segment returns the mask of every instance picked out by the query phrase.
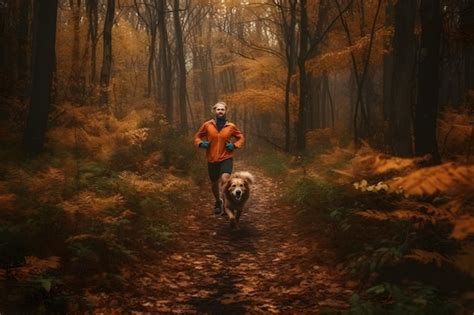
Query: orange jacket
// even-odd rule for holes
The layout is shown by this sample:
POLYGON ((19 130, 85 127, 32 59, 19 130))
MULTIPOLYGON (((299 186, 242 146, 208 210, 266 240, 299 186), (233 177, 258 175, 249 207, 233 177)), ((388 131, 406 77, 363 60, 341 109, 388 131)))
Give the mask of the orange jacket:
POLYGON ((233 143, 235 147, 240 149, 244 143, 244 136, 233 123, 227 122, 221 130, 220 133, 217 129, 216 123, 214 119, 212 119, 205 122, 199 129, 195 135, 195 145, 199 146, 200 143, 204 140, 209 141, 209 147, 206 152, 207 160, 212 163, 219 162, 232 157, 234 151, 230 151, 225 148, 226 143, 229 143, 231 138, 233 137, 237 140, 233 143))

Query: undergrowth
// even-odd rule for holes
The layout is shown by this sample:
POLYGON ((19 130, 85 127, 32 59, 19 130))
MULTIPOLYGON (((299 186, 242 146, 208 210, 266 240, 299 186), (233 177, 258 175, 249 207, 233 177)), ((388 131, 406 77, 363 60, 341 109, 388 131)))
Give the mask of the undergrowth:
POLYGON ((142 115, 134 113, 119 120, 84 108, 74 108, 63 121, 56 121, 49 134, 49 143, 45 152, 35 158, 25 158, 17 148, 1 148, 0 155, 6 159, 0 169, 0 200, 2 204, 0 224, 0 287, 5 294, 0 295, 0 313, 46 313, 87 312, 94 304, 82 295, 84 289, 99 292, 123 290, 125 282, 121 275, 122 267, 154 256, 172 241, 180 213, 186 209, 195 185, 191 185, 193 179, 205 178, 204 164, 188 158, 196 153, 191 139, 174 131, 157 115, 141 121, 142 115))
MULTIPOLYGON (((455 195, 453 186, 448 186, 449 194, 438 193, 433 196, 426 195, 416 196, 409 193, 438 191, 429 187, 420 179, 420 188, 409 184, 410 190, 392 190, 382 182, 376 185, 378 179, 388 180, 396 174, 393 166, 388 166, 391 161, 389 157, 371 160, 364 157, 365 172, 358 162, 357 158, 343 150, 336 150, 333 156, 325 154, 301 161, 298 167, 304 172, 290 171, 300 176, 286 178, 288 189, 285 197, 286 201, 297 205, 301 226, 315 233, 328 235, 329 244, 335 251, 338 261, 344 265, 348 277, 358 281, 359 285, 352 298, 350 310, 342 312, 333 309, 330 313, 353 314, 451 314, 473 308, 472 302, 461 297, 472 290, 472 237, 468 237, 470 229, 457 218, 467 218, 472 208, 472 199, 464 194, 466 184, 461 182, 459 195, 455 195), (378 175, 368 167, 391 172, 378 175), (375 185, 361 181, 356 182, 356 178, 366 178, 375 185), (349 166, 360 174, 343 170, 349 166), (471 263, 467 262, 471 254, 471 263)), ((417 169, 412 163, 397 161, 399 167, 408 167, 404 177, 396 178, 397 183, 409 183, 411 175, 418 184, 417 169)), ((455 168, 447 169, 441 165, 439 172, 427 170, 424 179, 434 176, 440 177, 445 168, 447 176, 459 176, 464 170, 455 168)), ((445 176, 443 183, 450 182, 445 176)))

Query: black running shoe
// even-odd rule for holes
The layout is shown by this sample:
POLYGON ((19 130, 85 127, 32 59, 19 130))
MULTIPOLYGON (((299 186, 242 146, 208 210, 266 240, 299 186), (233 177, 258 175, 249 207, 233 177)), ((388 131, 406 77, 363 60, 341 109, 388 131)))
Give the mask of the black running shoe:
POLYGON ((221 198, 218 200, 216 200, 214 207, 214 214, 218 215, 223 213, 223 200, 221 198))

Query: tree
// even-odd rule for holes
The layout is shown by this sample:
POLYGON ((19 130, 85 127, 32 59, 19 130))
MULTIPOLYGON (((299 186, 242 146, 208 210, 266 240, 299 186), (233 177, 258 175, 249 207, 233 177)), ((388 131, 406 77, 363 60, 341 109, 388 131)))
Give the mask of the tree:
POLYGON ((89 27, 88 28, 89 32, 89 36, 91 47, 91 67, 90 71, 91 73, 90 80, 92 84, 96 84, 96 67, 97 60, 96 62, 97 53, 96 55, 98 40, 98 0, 86 0, 86 7, 88 18, 89 27))
POLYGON ((395 155, 402 156, 412 156, 412 119, 411 115, 412 105, 413 77, 415 61, 415 38, 414 31, 417 2, 412 0, 399 0, 395 6, 395 32, 393 40, 393 65, 390 118, 391 138, 392 148, 395 155))
POLYGON ((290 101, 291 79, 294 73, 296 50, 296 43, 295 38, 297 14, 297 0, 288 0, 288 2, 281 0, 273 2, 276 4, 280 14, 281 24, 283 36, 283 41, 285 45, 285 53, 287 69, 287 74, 285 84, 285 98, 284 107, 285 117, 284 121, 285 129, 285 149, 288 153, 290 149, 290 101), (286 3, 288 7, 285 6, 286 3))
POLYGON ((138 0, 134 0, 135 8, 139 18, 144 23, 148 33, 149 37, 148 57, 147 80, 147 88, 146 93, 147 97, 151 96, 153 88, 154 74, 154 68, 156 56, 156 42, 158 21, 158 7, 156 2, 152 0, 142 2, 140 6, 137 1, 138 0), (143 13, 141 7, 145 8, 143 13))
POLYGON ((417 102, 415 112, 414 132, 415 148, 415 154, 419 156, 430 154, 433 163, 440 164, 440 158, 438 148, 436 134, 438 104, 439 100, 439 88, 440 84, 439 79, 440 51, 441 21, 440 0, 422 0, 420 8, 421 24, 422 31, 421 38, 419 67, 418 72, 418 87, 417 102))
POLYGON ((30 104, 24 136, 24 146, 26 151, 33 155, 38 154, 43 148, 44 144, 51 98, 50 94, 52 82, 55 56, 56 25, 58 0, 37 0, 35 3, 35 12, 33 28, 34 32, 33 39, 34 43, 33 48, 32 89, 30 104))
POLYGON ((308 22, 306 0, 300 0, 300 30, 299 43, 300 41, 298 58, 299 78, 299 83, 300 93, 297 124, 296 129, 296 136, 297 134, 296 143, 297 149, 305 149, 305 134, 307 129, 306 126, 307 104, 308 92, 308 83, 306 70, 305 66, 308 52, 309 43, 308 22))
POLYGON ((112 62, 112 30, 115 13, 115 0, 107 0, 107 8, 105 20, 104 24, 103 41, 103 59, 100 77, 100 103, 103 107, 108 105, 108 92, 111 74, 112 62))
POLYGON ((17 59, 18 73, 18 83, 21 88, 22 94, 24 97, 28 79, 29 81, 29 66, 28 57, 30 37, 29 30, 29 25, 30 19, 28 18, 30 10, 31 5, 29 0, 20 0, 19 11, 19 16, 17 33, 18 49, 17 59))
POLYGON ((170 60, 168 36, 166 14, 166 0, 159 0, 158 3, 158 26, 160 38, 159 39, 159 47, 160 51, 159 58, 159 64, 160 68, 157 72, 161 79, 158 81, 162 83, 162 88, 161 90, 165 107, 165 111, 168 122, 172 125, 173 123, 173 110, 172 83, 171 60, 170 60))
POLYGON ((175 30, 176 51, 178 62, 178 70, 179 70, 177 78, 178 78, 178 104, 180 112, 180 128, 183 133, 187 131, 188 127, 188 123, 186 109, 186 71, 185 56, 183 41, 182 30, 179 12, 179 0, 174 0, 173 14, 175 30))

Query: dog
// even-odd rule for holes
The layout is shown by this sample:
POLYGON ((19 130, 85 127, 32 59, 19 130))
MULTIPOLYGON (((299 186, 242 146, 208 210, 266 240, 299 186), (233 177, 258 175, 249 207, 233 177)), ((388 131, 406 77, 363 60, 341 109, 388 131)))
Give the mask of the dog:
POLYGON ((227 215, 229 219, 231 227, 234 228, 239 229, 239 222, 241 214, 250 196, 251 188, 255 181, 254 177, 251 173, 244 171, 232 173, 227 180, 221 183, 221 188, 224 204, 224 211, 227 215))

